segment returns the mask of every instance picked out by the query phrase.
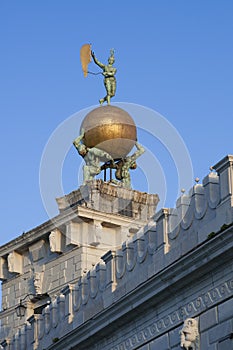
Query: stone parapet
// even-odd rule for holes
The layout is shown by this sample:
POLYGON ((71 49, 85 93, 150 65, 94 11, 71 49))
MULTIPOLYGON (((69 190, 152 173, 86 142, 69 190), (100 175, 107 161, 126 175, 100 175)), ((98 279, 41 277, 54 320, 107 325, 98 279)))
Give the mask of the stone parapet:
POLYGON ((113 184, 104 182, 101 180, 94 180, 67 195, 56 199, 60 212, 61 212, 78 204, 97 211, 101 211, 107 213, 119 214, 124 216, 128 216, 140 220, 148 221, 154 214, 159 200, 158 194, 150 194, 117 186, 113 184))

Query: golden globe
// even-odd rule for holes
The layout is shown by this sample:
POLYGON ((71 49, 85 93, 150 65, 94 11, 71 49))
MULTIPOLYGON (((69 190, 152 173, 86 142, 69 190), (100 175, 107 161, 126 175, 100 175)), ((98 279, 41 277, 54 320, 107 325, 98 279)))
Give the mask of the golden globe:
POLYGON ((81 125, 80 130, 84 129, 85 132, 83 142, 88 148, 97 147, 107 152, 115 159, 124 158, 131 150, 135 144, 137 137, 136 126, 130 114, 124 110, 118 107, 110 105, 107 105, 96 108, 87 114, 81 125))

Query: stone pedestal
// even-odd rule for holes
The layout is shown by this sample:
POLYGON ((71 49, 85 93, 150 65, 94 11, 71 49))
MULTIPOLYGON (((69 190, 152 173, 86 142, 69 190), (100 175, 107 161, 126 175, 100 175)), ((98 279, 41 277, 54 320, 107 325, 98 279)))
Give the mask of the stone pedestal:
POLYGON ((158 194, 150 194, 120 187, 113 184, 104 182, 101 180, 94 180, 67 195, 56 199, 60 212, 77 205, 96 210, 102 212, 112 214, 118 214, 139 220, 146 221, 154 215, 159 199, 158 194))

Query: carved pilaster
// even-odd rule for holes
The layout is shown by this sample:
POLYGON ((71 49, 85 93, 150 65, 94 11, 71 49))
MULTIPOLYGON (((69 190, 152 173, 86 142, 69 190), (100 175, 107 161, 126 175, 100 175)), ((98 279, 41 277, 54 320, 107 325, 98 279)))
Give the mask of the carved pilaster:
POLYGON ((37 349, 39 344, 39 340, 44 336, 44 323, 43 316, 39 314, 35 314, 28 319, 29 323, 30 322, 32 328, 33 340, 33 349, 37 349))
POLYGON ((112 291, 114 291, 116 287, 116 277, 115 258, 115 251, 111 251, 111 250, 109 251, 101 257, 104 262, 105 262, 106 266, 106 286, 107 288, 111 288, 112 291))
POLYGON ((162 209, 156 214, 154 218, 156 222, 157 232, 157 249, 161 248, 161 246, 164 250, 164 253, 167 253, 169 251, 168 234, 168 221, 169 209, 165 208, 163 209, 162 209))
POLYGON ((74 288, 74 285, 69 284, 61 291, 62 293, 65 297, 65 317, 68 321, 68 323, 72 322, 73 318, 73 294, 72 292, 74 288))
POLYGON ((214 168, 217 172, 219 176, 220 186, 220 191, 221 201, 223 201, 227 199, 227 198, 231 198, 231 204, 233 204, 233 157, 232 155, 228 155, 215 165, 214 168))

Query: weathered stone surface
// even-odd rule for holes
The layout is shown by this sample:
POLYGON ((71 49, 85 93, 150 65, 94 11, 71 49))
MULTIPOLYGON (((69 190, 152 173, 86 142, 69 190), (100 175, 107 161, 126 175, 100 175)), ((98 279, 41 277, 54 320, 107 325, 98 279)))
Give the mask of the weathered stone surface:
POLYGON ((33 262, 37 262, 37 261, 42 259, 45 258, 46 253, 45 246, 45 241, 43 240, 41 240, 29 246, 29 251, 32 257, 33 262))
POLYGON ((7 258, 8 264, 8 268, 9 272, 14 273, 22 273, 23 263, 23 259, 22 255, 18 254, 18 253, 14 251, 10 253, 7 258))
POLYGON ((49 236, 49 238, 50 248, 51 252, 55 252, 60 253, 62 252, 62 234, 60 230, 56 228, 53 230, 52 230, 49 236))
POLYGON ((101 180, 93 180, 88 185, 82 186, 77 190, 63 197, 56 199, 58 204, 59 210, 62 211, 66 209, 71 208, 76 204, 99 211, 102 211, 106 213, 112 213, 130 217, 140 220, 144 220, 145 222, 154 215, 159 199, 158 194, 149 194, 133 190, 122 188, 109 183, 106 183, 101 180))

